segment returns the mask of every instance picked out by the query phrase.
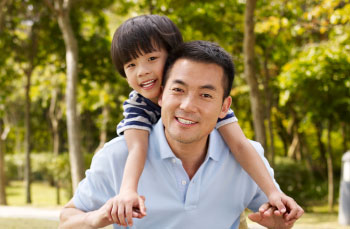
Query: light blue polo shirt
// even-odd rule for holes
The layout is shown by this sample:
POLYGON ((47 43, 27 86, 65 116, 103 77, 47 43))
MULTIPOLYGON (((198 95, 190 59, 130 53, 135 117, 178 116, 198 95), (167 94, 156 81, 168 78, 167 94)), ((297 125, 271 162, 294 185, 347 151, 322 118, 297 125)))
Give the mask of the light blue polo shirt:
MULTIPOLYGON (((265 195, 234 158, 217 130, 213 130, 209 138, 208 152, 205 160, 191 180, 185 171, 180 160, 172 152, 165 138, 163 125, 161 119, 154 127, 150 133, 148 154, 144 170, 139 182, 138 193, 146 197, 147 216, 142 219, 134 219, 134 228, 149 228, 153 229, 178 228, 184 229, 189 228, 238 228, 240 214, 246 207, 256 212, 260 206, 269 200, 265 195)), ((116 138, 105 144, 104 148, 94 156, 90 169, 86 171, 86 178, 81 181, 73 198, 75 206, 84 211, 92 211, 98 209, 109 199, 118 194, 128 153, 127 146, 123 136, 116 138)), ((263 154, 263 149, 259 143, 251 141, 253 145, 262 157, 272 176, 273 172, 263 154)), ((113 228, 120 228, 115 224, 113 228)))

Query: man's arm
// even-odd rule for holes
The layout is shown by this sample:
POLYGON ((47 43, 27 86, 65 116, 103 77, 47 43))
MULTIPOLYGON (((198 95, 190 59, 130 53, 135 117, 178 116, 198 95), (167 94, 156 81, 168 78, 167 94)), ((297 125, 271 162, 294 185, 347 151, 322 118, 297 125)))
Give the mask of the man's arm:
POLYGON ((88 212, 84 212, 76 208, 74 204, 72 198, 63 208, 60 214, 60 219, 59 228, 99 228, 107 226, 113 223, 112 219, 110 217, 110 213, 112 206, 112 202, 108 201, 99 209, 94 211, 88 212))

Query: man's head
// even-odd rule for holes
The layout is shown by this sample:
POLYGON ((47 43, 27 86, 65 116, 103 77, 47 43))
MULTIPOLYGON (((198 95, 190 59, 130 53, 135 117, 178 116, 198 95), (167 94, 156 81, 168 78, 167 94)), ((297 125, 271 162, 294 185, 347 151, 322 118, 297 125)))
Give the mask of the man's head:
POLYGON ((230 55, 217 45, 209 42, 199 41, 193 41, 179 46, 170 56, 167 70, 163 79, 164 90, 159 102, 162 107, 161 115, 165 130, 165 134, 170 145, 174 142, 186 144, 199 142, 205 144, 208 136, 215 126, 217 122, 218 118, 224 118, 231 104, 231 98, 229 95, 234 75, 233 64, 230 55))
POLYGON ((167 62, 164 72, 163 83, 162 82, 163 87, 164 87, 169 77, 169 75, 174 64, 178 59, 188 59, 197 62, 206 63, 210 63, 215 64, 221 67, 223 71, 223 81, 224 93, 223 98, 229 97, 232 86, 234 78, 234 65, 231 56, 222 48, 216 44, 211 42, 205 41, 193 41, 191 42, 187 42, 180 45, 170 53, 167 62))
POLYGON ((112 60, 119 73, 124 77, 126 77, 124 70, 124 65, 131 60, 135 59, 141 55, 162 49, 163 49, 169 53, 171 50, 183 42, 182 36, 179 30, 173 22, 167 16, 151 15, 143 15, 126 20, 114 33, 111 50, 112 60))

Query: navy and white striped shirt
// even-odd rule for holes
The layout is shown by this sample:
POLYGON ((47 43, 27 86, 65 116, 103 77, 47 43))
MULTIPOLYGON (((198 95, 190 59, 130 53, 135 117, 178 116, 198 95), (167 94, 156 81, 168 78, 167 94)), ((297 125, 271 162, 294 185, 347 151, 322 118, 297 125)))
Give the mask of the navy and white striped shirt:
MULTIPOLYGON (((137 129, 146 130, 150 132, 153 124, 157 123, 160 118, 161 114, 161 107, 144 97, 140 94, 133 90, 129 95, 129 97, 123 104, 124 113, 123 111, 124 118, 117 126, 117 134, 122 135, 126 129, 137 129)), ((238 121, 232 109, 230 109, 227 114, 223 119, 218 119, 216 127, 217 129, 222 126, 230 123, 238 121)))

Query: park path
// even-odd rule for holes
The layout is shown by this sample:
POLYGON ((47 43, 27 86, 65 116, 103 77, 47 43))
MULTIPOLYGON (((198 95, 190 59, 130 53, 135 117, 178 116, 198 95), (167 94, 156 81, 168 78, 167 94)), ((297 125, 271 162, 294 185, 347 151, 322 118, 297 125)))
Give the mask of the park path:
POLYGON ((3 218, 34 218, 41 219, 58 221, 59 217, 60 209, 62 208, 38 208, 26 206, 21 207, 13 206, 0 206, 0 217, 3 218))

